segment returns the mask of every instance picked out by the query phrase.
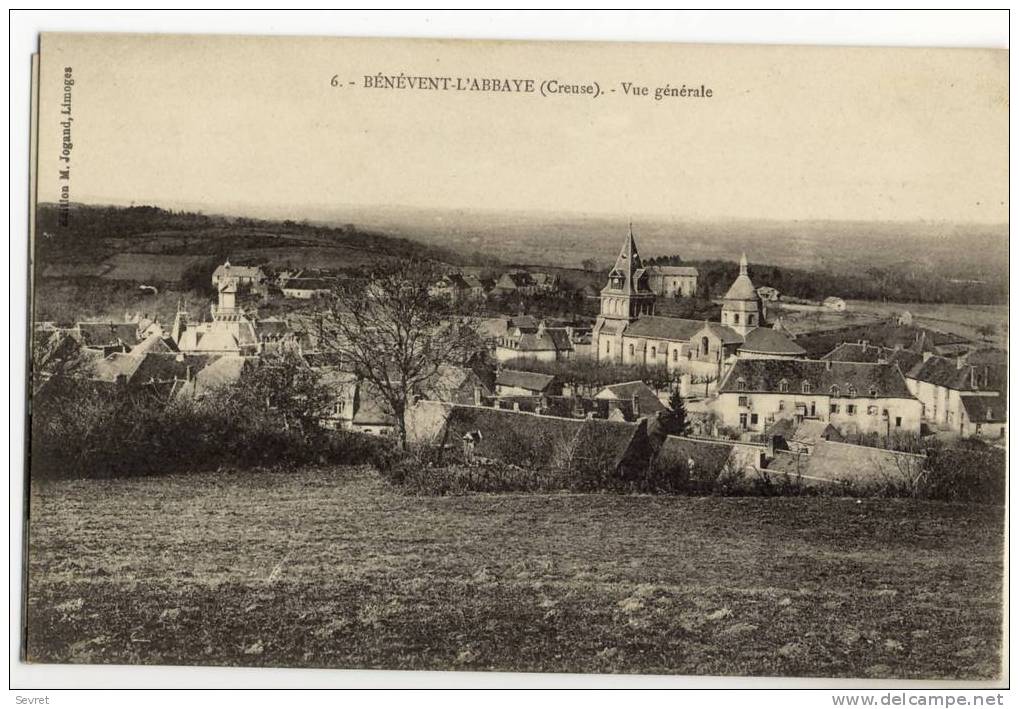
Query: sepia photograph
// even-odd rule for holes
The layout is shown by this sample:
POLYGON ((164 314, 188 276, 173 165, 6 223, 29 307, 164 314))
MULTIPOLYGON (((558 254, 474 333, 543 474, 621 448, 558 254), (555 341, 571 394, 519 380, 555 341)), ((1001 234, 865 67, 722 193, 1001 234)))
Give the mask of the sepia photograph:
POLYGON ((1009 50, 1004 49, 43 32, 35 55, 21 657, 28 665, 189 666, 695 677, 961 682, 970 688, 1007 686, 1006 581, 1009 294, 1009 50))

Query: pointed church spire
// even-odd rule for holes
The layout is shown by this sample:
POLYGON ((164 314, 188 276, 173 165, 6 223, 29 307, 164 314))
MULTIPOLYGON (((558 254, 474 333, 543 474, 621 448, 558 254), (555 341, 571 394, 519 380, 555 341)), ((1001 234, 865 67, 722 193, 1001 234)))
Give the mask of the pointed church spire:
POLYGON ((740 275, 748 275, 748 260, 744 251, 741 255, 739 264, 740 266, 740 275))

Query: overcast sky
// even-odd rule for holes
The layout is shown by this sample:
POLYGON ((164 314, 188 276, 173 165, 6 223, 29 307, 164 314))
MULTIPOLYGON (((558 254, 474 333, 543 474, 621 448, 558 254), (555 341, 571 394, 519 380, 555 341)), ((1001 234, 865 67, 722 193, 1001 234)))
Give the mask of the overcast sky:
POLYGON ((59 197, 60 111, 66 66, 72 74, 71 201, 286 208, 296 219, 311 208, 381 205, 527 210, 684 218, 923 220, 1000 223, 1008 221, 1008 113, 1007 52, 986 50, 899 50, 601 44, 559 44, 130 36, 46 35, 41 46, 39 199, 53 202, 59 197), (376 74, 549 79, 580 83, 597 81, 605 95, 599 98, 519 94, 365 89, 362 77, 376 74), (628 97, 621 91, 624 80, 646 87, 706 85, 714 92, 711 99, 628 97), (331 88, 331 76, 358 84, 331 88))

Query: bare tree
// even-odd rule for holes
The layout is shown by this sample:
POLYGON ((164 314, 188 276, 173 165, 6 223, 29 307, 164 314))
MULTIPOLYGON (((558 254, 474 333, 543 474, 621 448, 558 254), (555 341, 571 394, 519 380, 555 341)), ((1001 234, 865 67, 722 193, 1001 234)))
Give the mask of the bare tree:
POLYGON ((466 365, 484 349, 474 324, 475 320, 462 306, 441 295, 433 295, 435 285, 443 275, 443 269, 435 263, 415 260, 384 262, 373 267, 365 279, 334 291, 323 324, 322 350, 333 358, 339 367, 353 373, 376 390, 382 399, 380 403, 394 419, 402 449, 407 447, 406 412, 415 394, 445 365, 466 365))

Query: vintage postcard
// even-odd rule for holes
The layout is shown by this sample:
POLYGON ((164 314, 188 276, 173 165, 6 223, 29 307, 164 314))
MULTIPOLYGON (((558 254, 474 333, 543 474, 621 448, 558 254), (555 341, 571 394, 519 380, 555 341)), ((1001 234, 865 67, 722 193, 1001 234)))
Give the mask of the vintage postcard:
POLYGON ((1008 340, 1008 52, 988 49, 917 49, 44 33, 38 55, 32 255, 31 409, 23 660, 32 663, 191 665, 1003 682, 1008 340))

